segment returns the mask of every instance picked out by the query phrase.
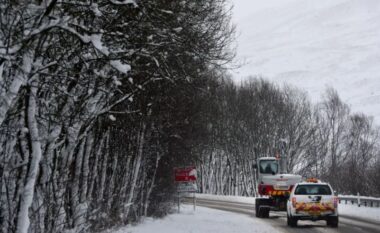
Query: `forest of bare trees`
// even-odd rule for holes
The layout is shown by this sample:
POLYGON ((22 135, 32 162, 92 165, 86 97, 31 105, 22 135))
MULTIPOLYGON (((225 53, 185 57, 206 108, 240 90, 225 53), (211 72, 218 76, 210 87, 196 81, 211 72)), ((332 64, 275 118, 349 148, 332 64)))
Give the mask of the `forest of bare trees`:
POLYGON ((136 221, 142 216, 165 214, 169 209, 173 192, 172 167, 190 160, 190 147, 194 132, 198 130, 193 118, 198 108, 195 99, 204 91, 210 72, 223 66, 233 58, 233 51, 229 48, 234 28, 229 24, 230 11, 223 0, 188 1, 148 0, 127 0, 71 1, 49 0, 27 1, 0 0, 0 231, 21 233, 32 232, 79 232, 99 230, 136 221))
POLYGON ((315 106, 310 104, 306 95, 290 86, 281 88, 260 79, 253 79, 240 85, 234 84, 228 77, 226 69, 234 57, 234 28, 230 21, 231 13, 226 0, 181 1, 157 0, 85 0, 71 1, 49 0, 28 1, 18 0, 0 0, 0 232, 94 232, 137 221, 146 216, 162 216, 170 212, 176 192, 173 180, 173 167, 197 163, 200 192, 220 194, 255 196, 256 174, 252 165, 257 157, 275 154, 280 139, 286 138, 289 170, 307 176, 317 176, 330 182, 342 193, 361 193, 365 195, 380 195, 379 178, 379 131, 371 118, 362 114, 353 114, 334 90, 328 90, 322 102, 315 106))
POLYGON ((380 186, 378 181, 380 168, 380 128, 374 124, 372 117, 359 113, 351 113, 349 106, 342 101, 336 91, 332 89, 327 89, 320 103, 311 105, 306 95, 299 90, 287 86, 279 87, 262 79, 252 79, 240 85, 235 84, 227 78, 214 88, 204 108, 209 109, 208 105, 213 105, 212 109, 209 113, 209 122, 207 136, 207 143, 194 148, 200 156, 198 162, 200 173, 199 185, 202 192, 207 193, 226 195, 233 195, 256 196, 256 172, 253 168, 253 164, 259 157, 270 156, 274 157, 280 149, 280 143, 283 139, 287 142, 285 151, 288 161, 288 172, 300 174, 305 177, 315 177, 331 183, 340 194, 380 195, 380 186))

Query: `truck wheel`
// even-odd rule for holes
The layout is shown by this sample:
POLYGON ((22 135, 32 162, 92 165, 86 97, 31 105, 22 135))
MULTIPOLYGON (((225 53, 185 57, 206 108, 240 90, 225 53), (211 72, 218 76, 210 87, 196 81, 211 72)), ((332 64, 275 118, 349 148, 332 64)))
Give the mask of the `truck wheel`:
POLYGON ((299 221, 295 218, 288 215, 287 216, 287 222, 288 226, 292 227, 296 227, 297 225, 297 221, 299 221))
POLYGON ((334 217, 329 217, 327 220, 327 225, 335 228, 338 227, 338 223, 339 221, 338 216, 334 217))
POLYGON ((261 203, 261 199, 256 199, 255 202, 255 213, 257 218, 262 218, 262 215, 260 209, 261 203))
POLYGON ((262 199, 257 198, 255 201, 255 205, 256 217, 261 218, 269 218, 270 208, 269 209, 270 204, 270 200, 268 199, 262 198, 262 199))
POLYGON ((261 213, 262 211, 262 217, 265 218, 269 218, 270 209, 268 208, 264 208, 266 209, 262 209, 261 213))

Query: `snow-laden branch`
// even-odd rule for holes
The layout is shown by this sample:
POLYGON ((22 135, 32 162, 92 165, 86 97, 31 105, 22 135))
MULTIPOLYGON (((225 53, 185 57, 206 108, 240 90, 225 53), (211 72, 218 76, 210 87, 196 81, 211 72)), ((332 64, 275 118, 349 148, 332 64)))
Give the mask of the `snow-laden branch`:
POLYGON ((3 74, 4 66, 5 62, 3 61, 0 65, 0 87, 2 87, 4 78, 3 79, 3 74))
MULTIPOLYGON (((86 44, 90 43, 102 54, 107 57, 112 53, 109 48, 104 45, 102 41, 102 36, 104 36, 100 33, 93 34, 89 35, 83 35, 78 32, 74 29, 70 27, 67 25, 63 25, 59 26, 59 27, 71 33, 79 38, 82 42, 86 44)), ((109 65, 110 63, 110 66, 117 70, 121 73, 127 74, 130 70, 131 66, 128 64, 123 63, 121 60, 117 59, 111 59, 109 65)))
POLYGON ((110 0, 111 3, 115 5, 128 5, 132 4, 135 8, 136 7, 138 6, 135 0, 119 0, 121 1, 117 0, 110 0))
POLYGON ((22 85, 24 85, 26 81, 26 77, 30 74, 32 67, 32 62, 34 58, 34 54, 32 53, 28 53, 23 55, 23 63, 21 68, 21 72, 17 72, 13 78, 13 79, 8 89, 8 91, 2 91, 0 94, 0 125, 2 125, 8 111, 12 106, 13 101, 15 100, 22 85))

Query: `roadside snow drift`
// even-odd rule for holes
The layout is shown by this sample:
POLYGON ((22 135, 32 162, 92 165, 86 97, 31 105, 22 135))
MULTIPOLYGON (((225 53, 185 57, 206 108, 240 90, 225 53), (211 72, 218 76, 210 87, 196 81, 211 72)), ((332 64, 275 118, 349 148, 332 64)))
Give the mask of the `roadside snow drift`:
POLYGON ((128 226, 115 231, 110 231, 107 233, 150 233, 154 232, 177 233, 240 233, 244 232, 257 233, 276 233, 278 231, 266 223, 251 216, 206 208, 198 207, 194 213, 192 205, 181 205, 181 213, 169 215, 163 219, 155 219, 147 218, 142 224, 135 226, 128 226))

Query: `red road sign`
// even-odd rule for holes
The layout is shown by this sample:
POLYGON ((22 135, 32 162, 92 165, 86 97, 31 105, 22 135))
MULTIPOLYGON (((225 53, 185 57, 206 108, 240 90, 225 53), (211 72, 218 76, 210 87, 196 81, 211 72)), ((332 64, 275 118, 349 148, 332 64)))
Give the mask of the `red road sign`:
POLYGON ((175 181, 178 182, 183 182, 196 181, 197 177, 196 168, 195 166, 190 166, 188 167, 176 168, 174 169, 175 177, 175 181))

